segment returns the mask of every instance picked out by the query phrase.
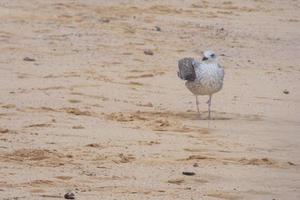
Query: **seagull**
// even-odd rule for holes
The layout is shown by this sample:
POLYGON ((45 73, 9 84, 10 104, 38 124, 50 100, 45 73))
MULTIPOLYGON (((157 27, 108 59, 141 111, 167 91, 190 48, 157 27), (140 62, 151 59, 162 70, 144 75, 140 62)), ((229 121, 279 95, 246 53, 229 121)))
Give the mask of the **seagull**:
POLYGON ((197 62, 194 58, 184 58, 178 61, 179 70, 177 74, 179 78, 186 81, 185 84, 188 89, 195 95, 196 99, 196 104, 198 113, 200 114, 199 108, 198 95, 208 95, 209 97, 207 102, 208 106, 208 119, 211 119, 211 107, 212 95, 222 89, 224 76, 224 69, 219 65, 217 60, 216 55, 213 51, 207 50, 202 53, 203 55, 201 63, 197 62))

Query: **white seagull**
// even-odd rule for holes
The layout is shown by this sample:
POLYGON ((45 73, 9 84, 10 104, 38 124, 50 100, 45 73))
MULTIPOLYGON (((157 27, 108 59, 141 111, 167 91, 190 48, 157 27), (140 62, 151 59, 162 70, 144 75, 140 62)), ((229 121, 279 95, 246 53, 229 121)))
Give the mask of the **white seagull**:
POLYGON ((198 113, 200 113, 198 103, 199 105, 198 99, 198 95, 209 95, 208 106, 208 119, 212 118, 211 117, 211 105, 212 95, 222 89, 224 76, 224 71, 222 67, 218 64, 216 56, 214 52, 208 50, 203 52, 202 64, 198 62, 192 58, 184 58, 178 61, 179 72, 178 73, 178 77, 186 81, 185 86, 196 96, 196 104, 198 113))

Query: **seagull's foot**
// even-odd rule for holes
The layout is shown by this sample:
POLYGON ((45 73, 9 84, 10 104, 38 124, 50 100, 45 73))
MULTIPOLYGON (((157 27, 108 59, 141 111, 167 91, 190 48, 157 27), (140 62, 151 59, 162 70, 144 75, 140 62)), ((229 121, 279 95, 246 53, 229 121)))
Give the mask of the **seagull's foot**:
POLYGON ((197 115, 197 116, 200 120, 201 116, 200 111, 197 115))
POLYGON ((212 120, 211 116, 211 112, 209 111, 208 110, 208 114, 207 118, 208 120, 212 120))
POLYGON ((193 117, 192 119, 195 120, 200 120, 204 118, 201 118, 201 116, 200 111, 199 113, 196 113, 193 117))
POLYGON ((211 101, 209 99, 206 103, 210 106, 211 105, 211 101))
POLYGON ((211 113, 209 113, 207 119, 208 120, 213 120, 212 116, 211 118, 211 113))

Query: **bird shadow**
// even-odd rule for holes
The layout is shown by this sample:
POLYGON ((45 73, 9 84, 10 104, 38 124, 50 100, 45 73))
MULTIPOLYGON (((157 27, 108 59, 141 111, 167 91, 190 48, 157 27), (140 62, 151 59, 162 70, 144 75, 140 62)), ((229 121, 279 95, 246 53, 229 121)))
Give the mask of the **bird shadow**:
POLYGON ((180 119, 185 120, 189 119, 190 120, 197 120, 218 121, 239 120, 244 119, 242 120, 258 121, 262 120, 262 117, 258 115, 250 115, 234 113, 218 112, 212 112, 211 114, 211 118, 208 118, 208 112, 201 112, 200 114, 196 112, 184 111, 186 112, 177 112, 167 111, 163 112, 153 111, 138 111, 139 114, 145 116, 159 117, 166 118, 180 119))
POLYGON ((220 120, 221 121, 226 120, 230 120, 234 119, 234 116, 229 115, 226 113, 214 113, 216 112, 211 113, 211 117, 209 119, 208 114, 208 112, 202 112, 200 113, 185 113, 182 115, 186 117, 183 118, 187 118, 191 120, 203 120, 212 121, 216 121, 220 120))
POLYGON ((190 119, 195 120, 202 120, 213 121, 217 121, 236 120, 245 120, 254 121, 258 121, 262 120, 262 116, 258 115, 244 114, 235 113, 217 112, 213 112, 212 111, 210 119, 208 116, 208 112, 206 111, 207 112, 195 113, 191 113, 191 115, 190 119))
POLYGON ((208 114, 204 112, 204 113, 199 114, 195 112, 177 112, 167 111, 163 112, 151 111, 138 111, 137 113, 144 116, 160 117, 165 118, 182 119, 199 120, 230 120, 234 118, 231 116, 227 116, 227 114, 224 114, 220 115, 219 113, 215 115, 213 115, 210 119, 208 118, 208 114))

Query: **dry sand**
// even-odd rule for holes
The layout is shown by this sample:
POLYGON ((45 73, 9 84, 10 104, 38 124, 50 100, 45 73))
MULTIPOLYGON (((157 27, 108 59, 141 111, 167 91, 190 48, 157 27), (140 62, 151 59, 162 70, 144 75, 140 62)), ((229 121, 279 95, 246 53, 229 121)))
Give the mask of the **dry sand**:
POLYGON ((77 199, 89 200, 98 199, 152 199, 237 200, 241 199, 292 200, 300 199, 300 57, 300 2, 296 0, 281 1, 277 0, 171 1, 150 1, 44 0, 1 0, 0 5, 0 172, 0 199, 60 199, 67 191, 73 191, 77 199), (202 118, 197 118, 194 98, 177 77, 177 60, 185 56, 198 57, 203 49, 211 49, 220 55, 219 60, 226 70, 224 89, 213 97, 213 121, 205 120, 207 113, 206 97, 200 97, 202 118), (195 176, 183 176, 183 171, 195 172, 195 176), (152 51, 153 55, 144 54, 145 50, 152 51))

